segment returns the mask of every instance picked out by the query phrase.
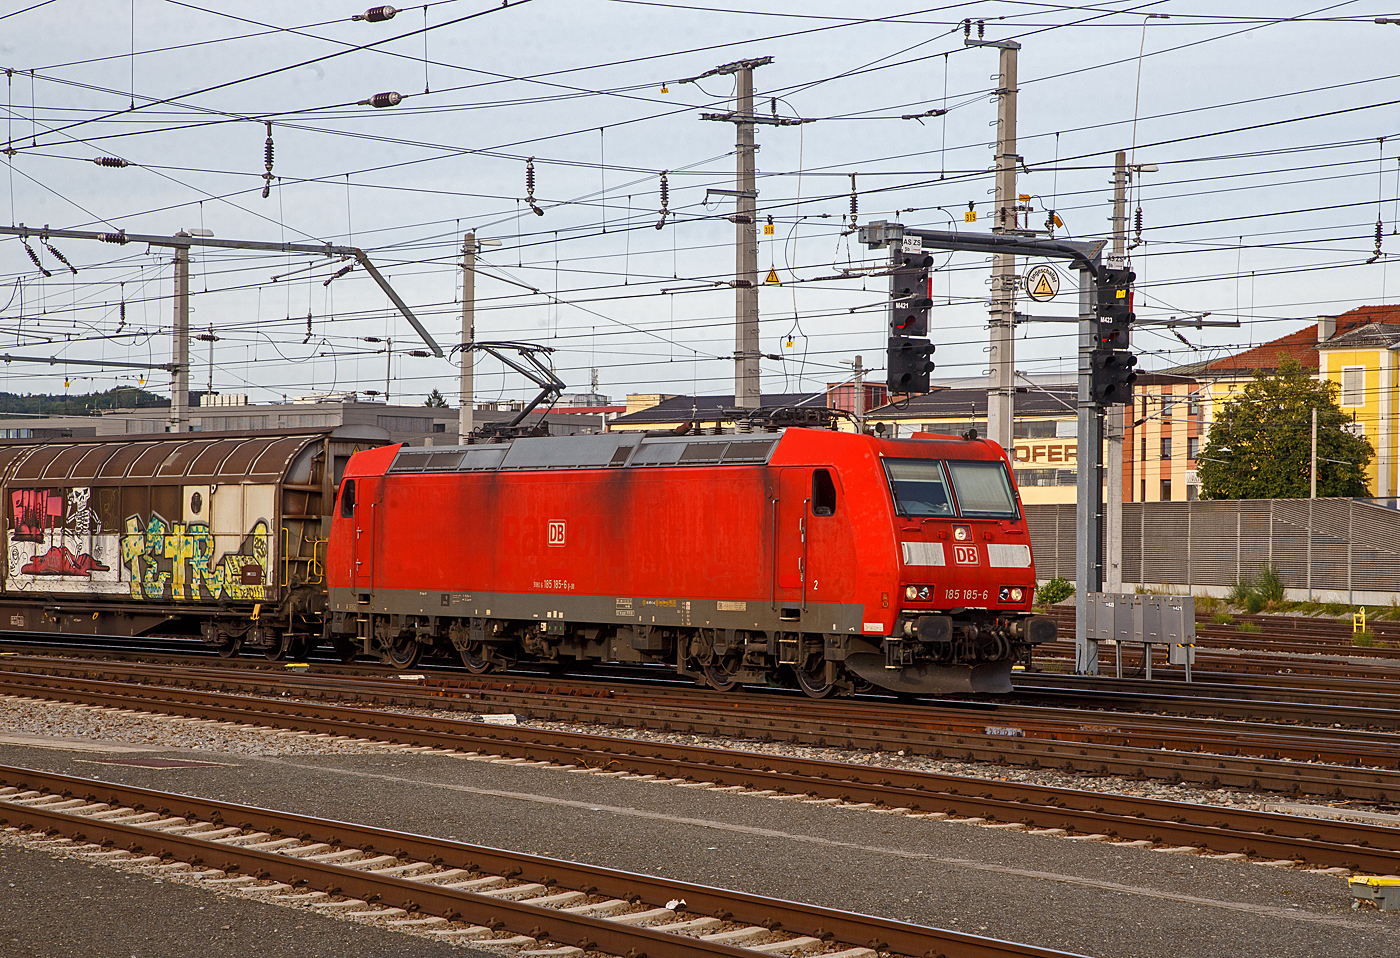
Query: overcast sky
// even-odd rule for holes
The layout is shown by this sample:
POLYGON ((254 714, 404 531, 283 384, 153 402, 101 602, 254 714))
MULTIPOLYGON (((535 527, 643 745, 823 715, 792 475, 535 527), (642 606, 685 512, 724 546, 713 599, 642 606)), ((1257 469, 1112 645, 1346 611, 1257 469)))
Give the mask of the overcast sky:
MULTIPOLYGON (((758 129, 759 216, 775 233, 760 237, 760 278, 774 267, 782 283, 760 293, 766 392, 808 390, 842 379, 857 353, 883 377, 885 279, 861 275, 877 261, 848 230, 854 172, 859 223, 891 218, 912 227, 987 230, 991 204, 997 51, 964 48, 962 20, 984 20, 987 38, 1019 41, 1020 192, 1032 195, 1036 229, 1054 208, 1072 239, 1106 236, 1114 151, 1160 168, 1137 178, 1129 208, 1142 207, 1138 315, 1157 318, 1204 313, 1239 328, 1136 332, 1147 368, 1195 361, 1270 339, 1328 313, 1395 299, 1387 259, 1399 250, 1398 26, 1373 21, 1400 12, 1370 3, 1229 2, 908 4, 773 0, 695 4, 613 0, 445 1, 403 10, 389 22, 351 21, 364 8, 342 3, 13 0, 0 6, 7 167, 0 170, 0 222, 157 235, 203 228, 222 238, 345 244, 365 247, 442 345, 459 342, 462 233, 500 240, 483 251, 477 286, 478 338, 548 344, 570 392, 586 392, 595 368, 603 394, 733 392, 733 201, 705 191, 734 188, 734 126, 699 118, 730 107, 732 77, 680 82, 738 58, 773 57, 754 74, 759 110, 812 122, 758 129), (269 198, 262 197, 267 119, 276 145, 269 198), (526 159, 534 157, 536 217, 526 202, 526 159), (391 90, 404 99, 379 110, 357 102, 391 90), (668 170, 669 214, 660 230, 659 176, 668 170), (1378 217, 1384 234, 1382 257, 1371 263, 1378 217), (127 168, 97 167, 97 156, 120 157, 127 168), (944 117, 900 118, 946 107, 944 117)), ((323 390, 384 389, 383 337, 394 338, 392 398, 417 404, 434 387, 457 403, 455 363, 406 355, 423 344, 361 270, 322 285, 341 264, 324 258, 216 251, 193 258, 193 328, 214 335, 214 388, 262 401, 323 390)), ((54 277, 42 277, 18 239, 0 238, 0 352, 158 364, 170 361, 171 251, 50 239, 79 272, 71 274, 36 235, 28 243, 54 277)), ((939 256, 934 319, 937 377, 985 374, 988 262, 979 254, 939 256)), ((85 392, 139 380, 132 370, 0 365, 1 390, 85 392)), ((1072 325, 1040 323, 1018 329, 1018 369, 1039 374, 1073 370, 1072 325)), ((478 400, 533 393, 489 358, 479 363, 478 400)), ((208 343, 194 342, 192 386, 208 381, 208 343)), ((1074 312, 1069 290, 1035 314, 1074 312)), ((164 393, 169 375, 157 371, 146 382, 164 393)))

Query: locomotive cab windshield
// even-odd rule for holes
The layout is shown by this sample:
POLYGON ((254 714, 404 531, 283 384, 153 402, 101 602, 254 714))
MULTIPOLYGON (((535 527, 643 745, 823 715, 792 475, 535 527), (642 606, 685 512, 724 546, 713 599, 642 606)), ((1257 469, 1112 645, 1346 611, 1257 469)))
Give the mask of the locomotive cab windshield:
POLYGON ((1019 515, 1006 468, 1002 462, 905 459, 886 459, 884 463, 892 494, 900 514, 913 518, 958 516, 969 518, 1018 519, 1019 515), (956 497, 956 510, 948 489, 948 476, 956 497))
POLYGON ((1015 500, 1005 466, 1000 462, 970 461, 948 461, 947 467, 952 479, 961 516, 971 518, 1019 519, 1015 500))
POLYGON ((942 461, 933 460, 905 459, 885 459, 884 463, 892 493, 899 512, 903 515, 913 517, 952 517, 954 513, 944 474, 942 461))

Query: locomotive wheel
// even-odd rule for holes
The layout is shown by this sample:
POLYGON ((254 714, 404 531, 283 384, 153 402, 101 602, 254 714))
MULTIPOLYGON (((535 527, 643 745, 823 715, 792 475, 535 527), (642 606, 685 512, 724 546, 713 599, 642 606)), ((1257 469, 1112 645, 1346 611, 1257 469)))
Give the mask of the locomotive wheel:
POLYGON ((495 670, 495 664, 486 657, 484 645, 477 644, 462 649, 460 655, 465 668, 473 674, 483 674, 495 670))
POLYGON ((360 649, 357 644, 348 639, 337 636, 332 641, 333 654, 338 657, 342 664, 347 664, 353 661, 359 653, 360 649))
POLYGON ((720 692, 728 692, 738 690, 742 690, 743 686, 735 677, 737 670, 737 664, 734 671, 726 671, 722 664, 709 663, 705 668, 705 678, 710 687, 720 692))
POLYGON ((795 666, 792 670, 801 689, 811 698, 820 699, 828 697, 834 693, 837 685, 833 682, 828 682, 826 678, 826 661, 822 658, 814 658, 814 665, 807 669, 795 666))
POLYGON ((383 654, 384 663, 400 669, 407 669, 416 665, 421 655, 422 647, 411 633, 401 633, 392 639, 387 649, 383 654))

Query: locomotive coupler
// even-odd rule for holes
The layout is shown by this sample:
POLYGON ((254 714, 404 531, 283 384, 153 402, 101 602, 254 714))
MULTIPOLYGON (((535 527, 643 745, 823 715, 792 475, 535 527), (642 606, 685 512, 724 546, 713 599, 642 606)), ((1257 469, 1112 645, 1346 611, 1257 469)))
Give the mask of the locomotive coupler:
POLYGON ((886 638, 883 642, 886 662, 884 668, 894 670, 914 664, 915 660, 915 650, 917 646, 916 642, 895 638, 886 638))

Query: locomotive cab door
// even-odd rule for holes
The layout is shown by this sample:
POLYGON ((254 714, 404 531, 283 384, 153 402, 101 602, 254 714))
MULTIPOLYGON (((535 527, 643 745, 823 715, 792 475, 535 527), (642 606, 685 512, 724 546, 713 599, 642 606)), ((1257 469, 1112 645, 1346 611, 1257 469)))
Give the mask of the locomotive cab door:
POLYGON ((382 477, 359 477, 346 482, 355 484, 342 497, 342 513, 347 512, 345 500, 349 499, 348 516, 351 520, 352 536, 351 544, 352 582, 356 593, 368 593, 373 591, 376 530, 382 485, 382 477))
POLYGON ((809 572, 807 550, 808 499, 811 469, 790 467, 781 469, 775 519, 775 552, 774 589, 775 603, 783 619, 798 619, 805 605, 807 576, 809 572))

